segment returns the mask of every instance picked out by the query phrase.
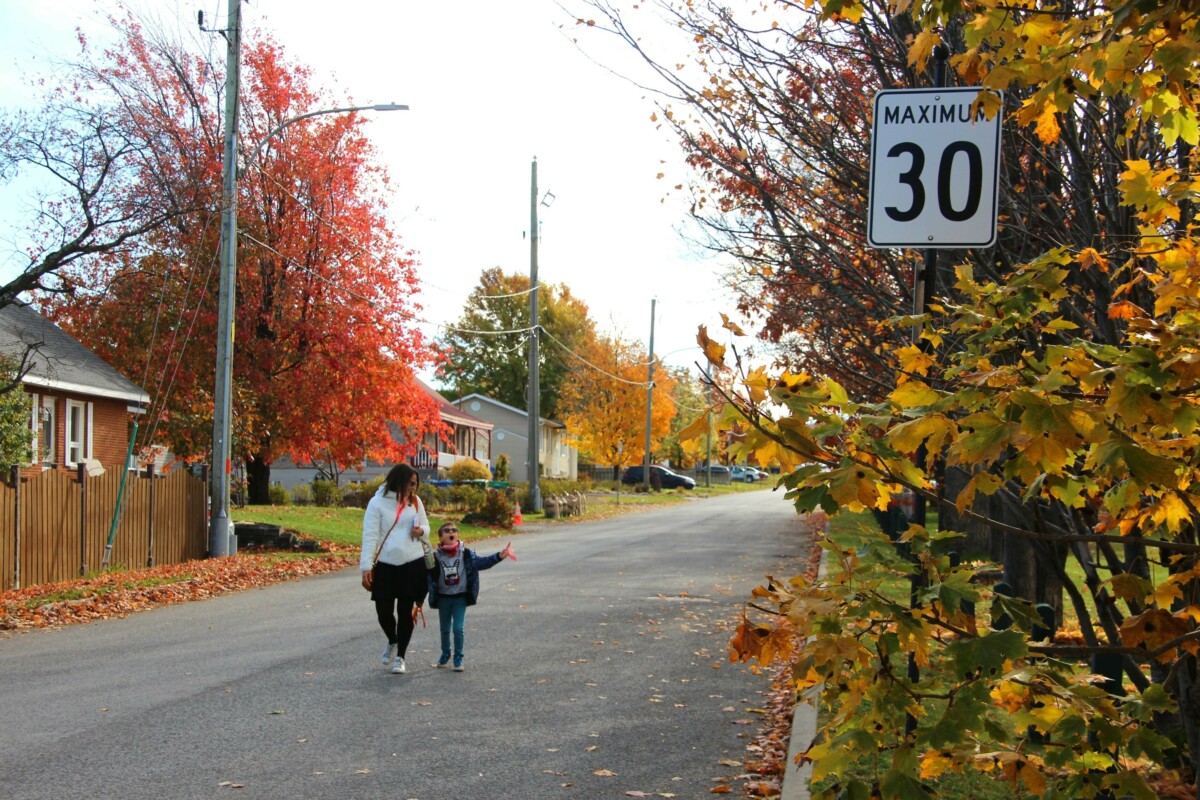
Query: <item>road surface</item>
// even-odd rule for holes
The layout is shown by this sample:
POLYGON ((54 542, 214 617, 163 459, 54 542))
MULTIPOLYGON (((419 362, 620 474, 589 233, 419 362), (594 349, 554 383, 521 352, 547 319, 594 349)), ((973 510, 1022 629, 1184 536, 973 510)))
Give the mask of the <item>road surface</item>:
MULTIPOLYGON (((353 569, 90 624, 16 634, 0 640, 0 794, 4 800, 226 798, 475 800, 649 796, 707 798, 715 778, 739 772, 722 760, 743 761, 769 686, 766 678, 727 660, 727 643, 743 603, 765 573, 787 574, 808 545, 794 511, 778 492, 762 491, 721 496, 603 521, 552 526, 511 536, 518 557, 482 573, 481 601, 467 612, 466 672, 431 668, 439 650, 436 611, 414 636, 407 675, 392 675, 378 661, 384 639, 353 569)), ((484 555, 504 547, 502 538, 472 545, 484 555)))

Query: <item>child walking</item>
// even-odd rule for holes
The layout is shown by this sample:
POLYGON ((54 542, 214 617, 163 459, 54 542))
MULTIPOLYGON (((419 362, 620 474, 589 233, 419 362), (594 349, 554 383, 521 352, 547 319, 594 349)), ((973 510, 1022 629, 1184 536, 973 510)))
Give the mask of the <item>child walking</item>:
POLYGON ((444 668, 451 660, 451 633, 453 633, 453 671, 463 672, 465 612, 468 606, 476 604, 479 591, 479 571, 490 568, 505 558, 517 560, 510 543, 501 552, 488 556, 480 556, 461 544, 456 524, 447 522, 438 529, 439 545, 435 551, 435 563, 427 576, 430 607, 438 609, 441 641, 441 655, 435 667, 444 668))

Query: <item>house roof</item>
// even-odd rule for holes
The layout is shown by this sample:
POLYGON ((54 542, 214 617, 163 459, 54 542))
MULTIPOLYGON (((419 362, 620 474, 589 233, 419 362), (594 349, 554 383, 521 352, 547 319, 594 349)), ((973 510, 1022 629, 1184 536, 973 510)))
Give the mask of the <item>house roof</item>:
POLYGON ((20 359, 28 353, 26 367, 28 371, 23 380, 27 386, 116 399, 146 405, 151 401, 147 393, 90 350, 49 320, 25 305, 11 304, 0 308, 0 353, 20 359))
POLYGON ((437 402, 439 407, 439 412, 443 420, 474 428, 486 430, 492 430, 495 426, 491 423, 474 416, 449 402, 445 397, 419 379, 417 381, 421 388, 437 402))
MULTIPOLYGON (((477 393, 473 393, 457 399, 453 402, 458 406, 469 400, 479 400, 505 409, 528 418, 528 411, 514 407, 485 395, 477 393)), ((541 417, 540 422, 552 428, 566 428, 565 424, 559 421, 541 417)))

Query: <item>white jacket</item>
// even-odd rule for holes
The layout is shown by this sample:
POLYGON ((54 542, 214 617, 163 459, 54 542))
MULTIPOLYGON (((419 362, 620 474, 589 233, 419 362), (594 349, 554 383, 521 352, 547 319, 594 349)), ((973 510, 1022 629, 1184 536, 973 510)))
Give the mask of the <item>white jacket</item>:
POLYGON ((362 551, 360 557, 360 570, 365 571, 371 569, 377 548, 386 535, 386 540, 377 560, 394 565, 399 565, 423 558, 424 550, 421 541, 429 542, 429 522, 422 502, 418 496, 415 506, 405 505, 397 518, 398 501, 395 493, 385 492, 385 487, 381 486, 366 508, 363 525, 362 551), (423 535, 415 540, 410 534, 415 525, 423 529, 423 535))

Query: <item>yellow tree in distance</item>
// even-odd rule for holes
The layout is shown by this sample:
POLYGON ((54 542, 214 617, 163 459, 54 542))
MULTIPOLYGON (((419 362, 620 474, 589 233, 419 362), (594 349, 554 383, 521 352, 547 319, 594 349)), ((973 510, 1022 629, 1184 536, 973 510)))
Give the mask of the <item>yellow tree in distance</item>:
MULTIPOLYGON (((612 465, 619 470, 627 465, 640 463, 645 459, 647 362, 642 344, 615 337, 597 337, 579 351, 570 379, 564 383, 561 402, 564 419, 581 454, 599 464, 612 465)), ((670 398, 676 380, 656 362, 650 430, 652 453, 667 434, 676 409, 670 398)))

